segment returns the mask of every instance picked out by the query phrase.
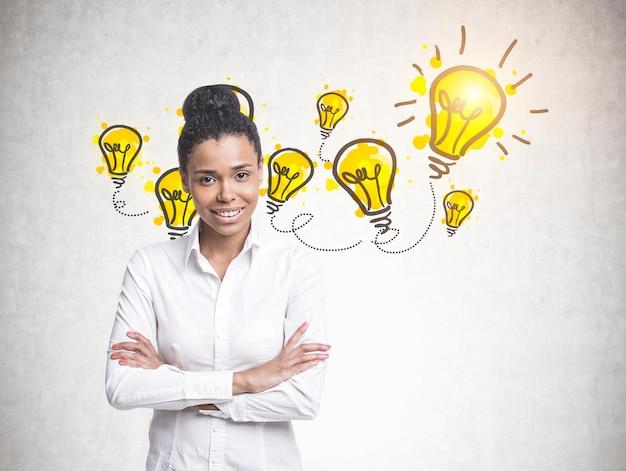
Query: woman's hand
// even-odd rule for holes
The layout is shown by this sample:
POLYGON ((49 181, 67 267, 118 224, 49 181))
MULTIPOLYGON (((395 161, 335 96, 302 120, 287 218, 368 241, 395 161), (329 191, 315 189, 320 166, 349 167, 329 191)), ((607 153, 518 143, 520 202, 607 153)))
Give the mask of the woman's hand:
POLYGON ((151 342, 141 334, 134 332, 128 332, 127 335, 130 339, 137 340, 134 342, 123 342, 115 344, 111 347, 114 351, 110 356, 111 359, 117 359, 120 365, 148 369, 155 369, 164 364, 163 360, 159 356, 156 351, 151 342))
POLYGON ((275 386, 297 374, 307 370, 329 357, 328 352, 330 345, 315 343, 304 343, 296 347, 297 343, 302 337, 308 326, 306 322, 301 325, 287 342, 282 351, 276 358, 256 368, 242 372, 234 373, 233 378, 233 394, 250 393, 257 393, 275 386))

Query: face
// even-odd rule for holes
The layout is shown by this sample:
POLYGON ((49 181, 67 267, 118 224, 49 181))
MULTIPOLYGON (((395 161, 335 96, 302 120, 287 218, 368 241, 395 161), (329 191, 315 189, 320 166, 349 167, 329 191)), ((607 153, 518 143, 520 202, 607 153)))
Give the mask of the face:
POLYGON ((189 157, 186 171, 181 173, 183 189, 191 194, 198 214, 202 221, 203 236, 222 238, 233 237, 242 242, 248 234, 251 218, 257 204, 262 177, 262 165, 252 145, 245 136, 226 136, 218 140, 206 140, 196 147, 189 157))

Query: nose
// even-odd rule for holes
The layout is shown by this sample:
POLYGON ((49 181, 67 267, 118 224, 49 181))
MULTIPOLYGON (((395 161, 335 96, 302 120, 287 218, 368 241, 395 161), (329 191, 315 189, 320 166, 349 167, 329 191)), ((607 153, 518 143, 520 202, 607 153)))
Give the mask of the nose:
POLYGON ((222 182, 220 189, 217 196, 218 201, 223 202, 229 202, 235 200, 235 195, 231 186, 230 182, 222 182))

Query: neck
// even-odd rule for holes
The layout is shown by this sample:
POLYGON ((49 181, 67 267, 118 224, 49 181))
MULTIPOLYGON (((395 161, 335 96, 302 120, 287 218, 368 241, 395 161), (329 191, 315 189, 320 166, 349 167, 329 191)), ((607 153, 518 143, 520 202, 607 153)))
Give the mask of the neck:
POLYGON ((226 263, 230 263, 241 252, 250 229, 250 223, 246 230, 236 234, 225 236, 214 231, 209 227, 202 223, 199 239, 200 251, 203 256, 213 264, 216 262, 221 264, 226 263))

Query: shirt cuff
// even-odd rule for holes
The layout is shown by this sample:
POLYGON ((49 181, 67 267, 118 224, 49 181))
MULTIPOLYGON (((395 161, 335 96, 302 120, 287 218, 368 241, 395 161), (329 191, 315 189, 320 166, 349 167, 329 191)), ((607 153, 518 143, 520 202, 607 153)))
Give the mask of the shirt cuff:
POLYGON ((212 402, 227 401, 232 400, 232 381, 233 373, 229 371, 205 372, 191 372, 187 371, 185 374, 184 395, 186 400, 194 401, 206 399, 208 401, 212 402))

